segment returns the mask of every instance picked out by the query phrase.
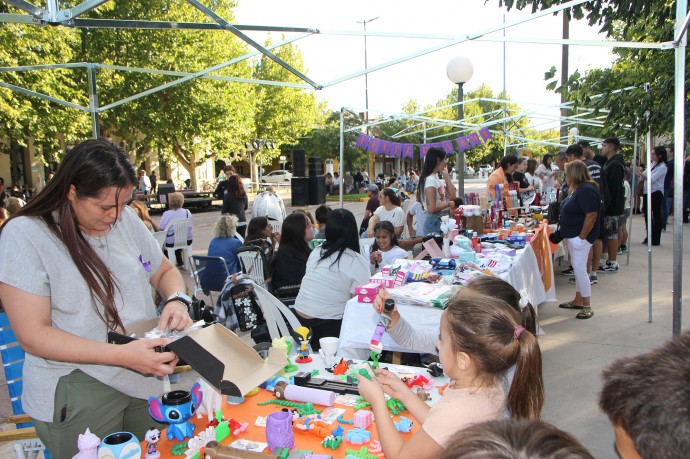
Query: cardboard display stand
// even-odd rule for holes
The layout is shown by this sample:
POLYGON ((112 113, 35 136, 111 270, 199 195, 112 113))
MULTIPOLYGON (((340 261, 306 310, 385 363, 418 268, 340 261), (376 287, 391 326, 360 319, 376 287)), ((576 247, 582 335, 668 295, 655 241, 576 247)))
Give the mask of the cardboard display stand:
MULTIPOLYGON (((223 394, 239 397, 244 395, 272 376, 281 371, 287 363, 287 358, 284 352, 270 347, 267 359, 263 360, 256 350, 243 341, 233 332, 218 324, 213 325, 197 330, 170 343, 166 348, 176 354, 223 394)), ((144 336, 144 333, 156 327, 158 323, 158 317, 128 327, 129 336, 121 333, 113 332, 108 333, 108 342, 122 344, 144 336)))

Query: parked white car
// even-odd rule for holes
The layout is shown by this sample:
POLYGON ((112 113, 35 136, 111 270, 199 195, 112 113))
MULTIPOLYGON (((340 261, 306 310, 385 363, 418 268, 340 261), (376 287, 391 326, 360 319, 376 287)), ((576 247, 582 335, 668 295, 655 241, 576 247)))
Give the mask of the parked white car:
POLYGON ((279 183, 290 182, 292 177, 292 173, 286 170, 276 170, 262 176, 262 183, 279 183))
POLYGON ((479 168, 480 173, 488 175, 492 173, 493 172, 493 168, 491 165, 487 164, 481 164, 479 168))

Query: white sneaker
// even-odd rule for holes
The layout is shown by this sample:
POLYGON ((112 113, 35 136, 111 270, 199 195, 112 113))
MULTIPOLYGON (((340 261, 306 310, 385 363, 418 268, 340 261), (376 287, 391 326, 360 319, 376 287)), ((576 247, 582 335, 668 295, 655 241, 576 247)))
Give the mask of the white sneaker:
POLYGON ((602 270, 607 273, 614 273, 618 271, 619 267, 618 263, 617 262, 613 262, 607 261, 605 265, 602 266, 602 270))

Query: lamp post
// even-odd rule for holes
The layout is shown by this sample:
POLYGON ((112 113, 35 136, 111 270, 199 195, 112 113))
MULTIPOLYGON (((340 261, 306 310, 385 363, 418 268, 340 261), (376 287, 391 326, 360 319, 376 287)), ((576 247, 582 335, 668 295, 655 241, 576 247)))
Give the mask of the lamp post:
POLYGON ((275 143, 269 139, 252 139, 252 142, 246 142, 245 147, 246 145, 247 150, 258 150, 260 158, 259 161, 259 187, 261 187, 263 174, 263 170, 262 168, 263 164, 262 152, 264 147, 271 149, 276 147, 275 143))
MULTIPOLYGON (((363 24, 363 29, 365 33, 364 38, 364 58, 365 70, 369 69, 368 68, 367 51, 367 42, 366 27, 367 23, 370 23, 380 18, 377 17, 370 19, 356 22, 363 24)), ((368 125, 369 120, 368 115, 368 73, 365 73, 365 121, 368 125)), ((367 129, 368 132, 368 126, 367 129)))
MULTIPOLYGON (((458 121, 459 129, 461 129, 461 125, 464 118, 463 97, 463 85, 473 76, 473 67, 472 63, 468 58, 461 56, 457 56, 449 61, 447 65, 446 72, 449 79, 454 83, 458 85, 458 121)), ((458 180, 458 196, 464 199, 464 192, 465 160, 465 156, 464 152, 458 152, 456 162, 456 169, 458 180)))

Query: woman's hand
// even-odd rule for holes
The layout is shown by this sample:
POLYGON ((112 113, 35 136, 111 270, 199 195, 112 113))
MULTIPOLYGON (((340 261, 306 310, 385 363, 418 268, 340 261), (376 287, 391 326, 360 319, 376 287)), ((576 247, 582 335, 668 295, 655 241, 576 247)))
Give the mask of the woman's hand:
POLYGON ((139 339, 123 345, 117 345, 117 349, 121 355, 119 359, 120 365, 128 368, 145 375, 163 376, 172 374, 179 359, 173 352, 157 352, 155 348, 163 348, 172 341, 166 338, 156 338, 154 339, 139 339))
POLYGON ((183 304, 177 301, 173 301, 165 305, 161 313, 158 329, 162 331, 173 330, 184 330, 190 327, 194 323, 189 315, 188 308, 183 304))

